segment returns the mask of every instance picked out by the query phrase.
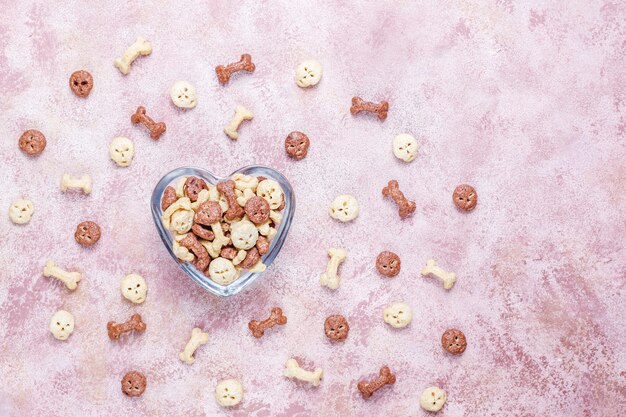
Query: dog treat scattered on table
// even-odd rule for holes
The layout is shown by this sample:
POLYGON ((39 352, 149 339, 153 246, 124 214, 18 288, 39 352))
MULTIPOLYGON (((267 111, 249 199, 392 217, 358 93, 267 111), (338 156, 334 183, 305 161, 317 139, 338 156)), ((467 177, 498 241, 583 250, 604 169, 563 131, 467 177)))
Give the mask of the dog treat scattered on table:
POLYGON ((92 75, 88 72, 84 70, 79 70, 72 73, 69 80, 69 84, 70 88, 75 95, 82 98, 86 98, 89 94, 93 87, 93 79, 92 75))
POLYGON ((224 133, 233 140, 237 140, 239 136, 238 129, 242 122, 248 120, 252 120, 254 116, 251 112, 241 105, 237 105, 235 109, 235 114, 229 123, 224 128, 224 133))
POLYGON ((384 321, 390 325, 395 328, 404 328, 411 322, 412 318, 412 310, 407 304, 403 303, 393 303, 383 310, 383 315, 384 321))
POLYGON ((46 146, 47 142, 45 136, 38 130, 31 129, 22 133, 18 141, 18 145, 21 150, 27 154, 31 156, 37 155, 43 152, 46 146))
POLYGON ((416 208, 416 203, 407 199, 399 188, 398 182, 394 180, 389 181, 387 186, 382 189, 382 193, 383 197, 390 197, 397 204, 400 218, 403 219, 410 216, 415 212, 416 208))
POLYGON ((123 56, 114 60, 114 65, 119 69, 121 73, 125 75, 130 72, 131 65, 135 59, 141 55, 145 56, 151 54, 152 50, 152 44, 143 37, 138 37, 134 43, 129 47, 126 50, 123 56))
POLYGON ((270 317, 262 321, 253 320, 249 322, 248 326, 252 333, 255 338, 261 338, 264 334, 265 331, 277 325, 283 325, 287 323, 287 317, 283 315, 282 309, 278 307, 272 307, 270 317))
POLYGON ((317 368, 313 371, 307 371, 301 368, 298 363, 295 359, 291 358, 286 361, 283 373, 284 376, 288 378, 294 378, 298 380, 306 382, 314 386, 319 386, 321 380, 323 376, 323 372, 322 368, 317 368))
POLYGON ((253 72, 255 69, 255 65, 252 61, 250 54, 242 54, 240 60, 237 62, 226 65, 227 66, 219 65, 215 69, 219 82, 223 85, 228 83, 230 78, 234 73, 242 71, 253 72))
POLYGON ((147 380, 144 374, 140 372, 136 371, 130 371, 124 375, 121 381, 121 386, 122 392, 126 395, 130 397, 136 397, 141 396, 144 392, 146 388, 147 384, 147 380))
POLYGON ((15 224, 23 225, 29 222, 34 212, 34 207, 33 203, 29 200, 19 199, 12 202, 9 208, 9 216, 11 221, 15 224))
POLYGON ((438 266, 434 260, 428 259, 426 265, 421 271, 421 275, 424 276, 432 275, 439 279, 442 283, 444 288, 448 290, 452 288, 455 283, 457 279, 456 273, 452 272, 448 272, 438 266))
POLYGON ((193 364, 195 360, 194 354, 199 347, 207 343, 209 338, 209 334, 196 327, 192 330, 192 334, 183 351, 179 353, 179 359, 187 364, 193 364))
POLYGON ((338 274, 338 269, 341 263, 346 259, 347 255, 347 251, 341 248, 328 248, 328 255, 330 258, 328 262, 326 271, 321 275, 320 280, 320 284, 334 290, 338 288, 340 282, 340 278, 338 274))
POLYGON ((126 299, 134 303, 139 304, 143 303, 146 299, 148 288, 147 284, 144 278, 140 275, 132 273, 123 277, 120 283, 120 286, 122 294, 126 299))
POLYGON ((78 287, 78 283, 81 279, 81 274, 78 272, 72 272, 66 271, 58 267, 52 260, 48 260, 43 270, 43 275, 46 277, 53 277, 64 283, 69 290, 74 290, 78 287))
POLYGON ((337 341, 342 341, 346 339, 348 335, 349 331, 349 326, 347 321, 344 316, 338 315, 332 315, 327 317, 324 324, 324 330, 325 334, 330 340, 337 341))
POLYGON ((432 386, 425 389, 422 393, 420 397, 420 405, 424 410, 432 412, 436 412, 440 410, 444 405, 447 399, 446 391, 435 386, 432 386))
POLYGON ((457 208, 466 211, 470 211, 474 209, 477 203, 477 195, 476 190, 472 186, 465 184, 461 184, 454 189, 453 196, 453 201, 457 208))
POLYGON ((134 143, 129 139, 125 137, 114 137, 109 146, 109 156, 118 166, 123 167, 128 167, 132 162, 134 155, 134 143))
POLYGON ((301 132, 297 131, 293 131, 288 134, 285 140, 285 151, 289 157, 295 160, 301 160, 307 156, 308 150, 310 145, 310 141, 307 135, 301 132))
POLYGON ((196 90, 194 86, 190 83, 186 81, 179 80, 174 83, 170 89, 170 96, 173 102, 177 107, 186 109, 190 109, 196 107, 196 90))
POLYGON ((155 123, 146 113, 146 108, 142 106, 139 106, 136 111, 131 117, 131 122, 134 124, 142 123, 150 133, 150 137, 155 140, 158 140, 162 134, 166 132, 166 124, 162 122, 155 123))
POLYGON ((404 133, 398 135, 394 138, 392 147, 394 155, 398 158, 406 162, 412 162, 416 157, 419 149, 417 141, 413 136, 409 134, 404 133))
POLYGON ((398 275, 401 269, 401 261, 398 255, 390 251, 383 251, 377 256, 375 265, 378 272, 382 275, 390 278, 394 277, 398 275))
POLYGON ((385 366, 381 368, 380 367, 379 376, 371 381, 360 381, 357 386, 358 389, 361 393, 363 398, 366 399, 370 398, 372 394, 383 387, 388 384, 391 385, 395 383, 396 379, 395 375, 391 373, 389 367, 385 366))
POLYGON ((219 382, 216 387, 215 392, 215 397, 216 401, 220 406, 225 407, 229 407, 234 406, 238 404, 242 401, 244 392, 242 385, 240 381, 236 379, 227 379, 219 382))
POLYGON ((466 338, 463 332, 459 330, 455 329, 447 329, 443 334, 441 340, 442 345, 447 352, 458 355, 464 352, 466 348, 467 344, 466 338))
POLYGON ((85 221, 78 224, 74 235, 76 242, 84 246, 91 246, 98 242, 101 236, 101 232, 100 228, 98 224, 92 221, 85 221))
POLYGON ((375 103, 363 100, 362 98, 356 96, 352 98, 352 105, 349 111, 354 115, 355 115, 361 112, 369 112, 377 114, 378 118, 381 120, 385 120, 387 116, 389 105, 387 101, 383 101, 379 103, 375 103))
POLYGON ((146 324, 142 320, 141 316, 137 312, 131 316, 130 319, 123 323, 117 323, 113 321, 109 321, 107 324, 108 337, 112 340, 118 340, 121 335, 128 332, 133 331, 139 331, 143 332, 146 328, 146 324))
POLYGON ((80 178, 76 178, 70 177, 69 173, 65 173, 62 177, 61 186, 61 191, 65 192, 69 189, 80 189, 86 194, 90 194, 92 190, 92 180, 90 176, 86 174, 82 175, 80 178))
POLYGON ((63 310, 58 310, 51 318, 49 327, 50 331, 55 338, 59 340, 66 340, 72 334, 75 325, 74 318, 70 312, 63 310))
POLYGON ((335 219, 339 220, 343 222, 348 222, 355 219, 359 213, 359 206, 357 200, 351 195, 340 195, 335 198, 331 204, 330 211, 330 216, 335 219))
POLYGON ((318 61, 312 60, 308 60, 301 63, 296 69, 295 79, 298 86, 304 88, 310 87, 315 85, 321 80, 322 74, 322 65, 318 61))

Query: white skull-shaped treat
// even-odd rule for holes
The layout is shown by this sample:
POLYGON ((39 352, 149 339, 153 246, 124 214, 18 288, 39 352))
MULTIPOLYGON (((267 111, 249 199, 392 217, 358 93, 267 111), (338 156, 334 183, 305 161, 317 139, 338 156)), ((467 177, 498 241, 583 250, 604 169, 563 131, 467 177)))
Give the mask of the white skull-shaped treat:
POLYGON ((234 247, 238 249, 248 250, 255 246, 259 235, 258 230, 254 224, 247 220, 242 220, 237 222, 231 223, 230 227, 231 235, 231 240, 234 247))
POLYGON ((407 304, 403 303, 393 303, 384 309, 383 313, 384 321, 390 325, 395 328, 402 328, 407 326, 411 322, 412 318, 412 310, 407 304))
POLYGON ((349 195, 340 195, 335 198, 331 204, 330 212, 330 216, 335 219, 345 222, 351 221, 357 217, 359 213, 359 208, 357 200, 353 196, 349 195))
POLYGON ((194 212, 191 210, 186 210, 182 209, 184 210, 179 210, 172 214, 171 218, 170 229, 174 231, 179 234, 184 234, 188 232, 191 228, 193 224, 194 212))
POLYGON ((129 139, 125 137, 115 137, 111 142, 109 146, 109 153, 110 157, 118 166, 123 167, 128 167, 132 162, 134 155, 134 143, 129 139))
POLYGON ((258 184, 256 192, 257 196, 264 198, 268 202, 270 209, 274 210, 278 208, 282 203, 284 198, 284 194, 282 189, 278 182, 269 179, 265 179, 258 184))
POLYGON ((422 408, 428 411, 432 412, 436 412, 440 410, 446 402, 447 396, 446 391, 439 388, 440 387, 432 386, 423 391, 420 397, 420 404, 422 408))
POLYGON ((54 337, 59 340, 66 340, 70 336, 74 329, 74 319, 71 313, 64 310, 59 310, 53 315, 51 319, 49 328, 54 337))
POLYGON ((227 285, 235 281, 238 277, 238 272, 235 267, 231 261, 223 257, 219 257, 212 260, 209 265, 209 275, 212 280, 217 283, 223 285, 227 285))
POLYGON ((143 303, 146 298, 148 288, 145 279, 141 276, 137 274, 129 274, 122 279, 120 286, 123 296, 128 300, 134 303, 139 304, 143 303))
POLYGON ((172 86, 170 90, 170 95, 173 102, 177 107, 182 108, 194 108, 196 105, 196 90, 193 85, 186 81, 176 81, 172 86))
POLYGON ((316 85, 320 81, 322 74, 322 68, 321 64, 317 61, 313 60, 308 60, 303 62, 297 67, 296 71, 296 75, 295 79, 298 86, 304 88, 316 85))
POLYGON ((236 379, 227 379, 219 382, 216 387, 215 394, 215 398, 218 404, 223 407, 229 407, 234 406, 240 403, 243 398, 243 389, 242 385, 240 381, 236 379))
POLYGON ((417 155, 418 149, 418 144, 416 139, 412 135, 406 134, 399 134, 394 138, 393 143, 393 152, 396 157, 406 162, 414 160, 417 155))
POLYGON ((34 212, 34 207, 32 201, 21 199, 13 201, 9 209, 9 216, 12 222, 16 224, 25 224, 29 222, 34 212))

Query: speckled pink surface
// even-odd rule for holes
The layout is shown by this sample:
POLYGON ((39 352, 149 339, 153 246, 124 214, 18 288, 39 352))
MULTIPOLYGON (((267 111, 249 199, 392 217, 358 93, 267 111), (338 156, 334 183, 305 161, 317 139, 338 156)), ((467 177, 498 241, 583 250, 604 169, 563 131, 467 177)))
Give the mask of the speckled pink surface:
POLYGON ((2 211, 17 197, 30 197, 37 209, 29 225, 17 226, 1 215, 0 278, 0 415, 5 416, 362 416, 425 416, 418 399, 423 388, 439 384, 449 395, 441 416, 619 416, 626 409, 625 294, 626 256, 626 3, 618 1, 487 1, 375 2, 349 5, 345 2, 194 2, 66 1, 62 3, 2 0, 0 4, 0 182, 2 211), (224 300, 208 294, 184 275, 161 244, 149 213, 149 196, 156 181, 175 166, 198 165, 223 175, 252 162, 272 166, 290 178, 297 196, 296 216, 282 252, 264 276, 239 295, 224 300), (341 269, 342 286, 334 293, 318 285, 329 246, 343 246, 350 254, 341 269), (283 364, 289 356, 325 370, 320 388, 305 387, 281 376, 283 364), (245 400, 233 410, 219 409, 212 396, 217 380, 233 377, 243 380, 245 400), (128 76, 122 76, 112 63, 139 34, 153 41, 153 55, 137 60, 128 76), (242 52, 251 53, 258 67, 254 74, 237 76, 226 88, 218 85, 213 67, 236 60, 242 52), (355 388, 359 379, 373 376, 384 363, 397 374, 397 383, 365 402, 355 388), (106 321, 127 319, 136 310, 149 325, 146 332, 115 343, 106 338, 106 321), (356 195, 362 212, 355 222, 343 225, 328 217, 329 202, 341 192, 356 195), (400 222, 394 204, 381 198, 381 188, 392 178, 419 207, 412 218, 400 222), (246 327, 250 319, 264 317, 274 304, 282 307, 290 322, 256 341, 246 327), (144 275, 150 288, 145 305, 133 306, 119 292, 120 277, 132 271, 144 275), (136 159, 130 168, 120 169, 108 158, 107 145, 115 135, 126 135, 136 142, 136 159), (176 79, 190 80, 198 89, 198 108, 184 112, 173 106, 167 90, 176 79), (391 102, 387 121, 348 114, 352 95, 391 102), (315 89, 302 90, 293 81, 296 64, 314 57, 324 65, 324 77, 315 89), (167 132, 158 143, 128 120, 137 105, 146 105, 149 115, 167 123, 167 132), (416 135, 422 148, 416 161, 405 165, 391 153, 391 138, 404 131, 416 135), (307 159, 291 162, 283 152, 283 139, 290 130, 304 130, 313 142, 307 159), (71 292, 41 272, 47 258, 84 275, 77 291, 71 292), (413 322, 406 329, 394 330, 382 321, 382 309, 392 301, 406 301, 413 309, 413 322), (73 312, 77 329, 67 342, 56 341, 48 331, 49 318, 60 307, 73 312), (75 224, 89 218, 102 224, 103 237, 94 249, 83 249, 72 240, 75 224), (462 181, 473 184, 480 194, 478 207, 470 214, 458 212, 450 202, 453 188, 462 181), (420 277, 419 270, 429 257, 458 274, 458 284, 448 293, 434 279, 420 277), (21 131, 30 128, 42 130, 49 146, 39 158, 27 158, 16 146, 21 131), (59 184, 63 172, 92 174, 95 189, 90 196, 60 193, 59 184), (142 398, 128 399, 120 392, 119 378, 131 368, 145 372, 150 383, 142 398), (332 346, 322 332, 326 315, 344 314, 352 326, 347 342, 332 346), (198 351, 196 363, 187 366, 177 358, 195 325, 210 332, 210 342, 198 351), (374 269, 374 257, 384 248, 400 254, 403 270, 394 280, 382 279, 374 269), (470 345, 460 358, 445 354, 439 338, 448 326, 464 330, 470 345), (68 89, 68 76, 78 68, 92 72, 96 85, 87 100, 76 98, 68 89), (221 133, 238 103, 255 112, 254 121, 243 125, 238 143, 221 133))

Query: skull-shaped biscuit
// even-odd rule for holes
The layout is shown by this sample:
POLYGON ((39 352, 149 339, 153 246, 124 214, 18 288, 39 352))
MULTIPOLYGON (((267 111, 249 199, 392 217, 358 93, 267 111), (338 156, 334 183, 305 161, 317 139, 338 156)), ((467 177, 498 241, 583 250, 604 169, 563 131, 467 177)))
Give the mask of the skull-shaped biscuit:
POLYGON ((325 321, 324 326, 325 335, 330 339, 334 341, 339 341, 344 340, 348 337, 349 327, 347 320, 343 316, 339 315, 333 315, 328 317, 325 321))
POLYGON ((233 246, 238 249, 248 250, 255 246, 259 234, 257 229, 253 223, 247 220, 240 220, 242 221, 234 222, 230 225, 231 239, 233 246))
POLYGON ((263 198, 269 203, 270 209, 275 210, 283 203, 284 195, 283 191, 280 185, 275 180, 266 179, 258 183, 256 192, 257 196, 259 196, 263 198))
POLYGON ((414 160, 417 155, 418 149, 418 144, 416 139, 412 135, 404 133, 396 136, 393 141, 393 153, 397 158, 407 162, 414 160))
POLYGON ((423 409, 427 411, 433 412, 437 412, 442 408, 446 401, 447 397, 446 391, 439 388, 440 387, 432 386, 423 391, 420 397, 420 404, 423 409))
POLYGON ((388 251, 383 251, 377 256, 375 265, 378 272, 382 275, 391 278, 396 276, 400 272, 401 266, 401 261, 398 255, 392 252, 388 251))
POLYGON ((129 274, 122 279, 120 285, 121 291, 124 297, 128 300, 134 303, 139 304, 143 303, 146 298, 148 288, 145 279, 141 276, 137 274, 129 274))
POLYGON ((316 85, 320 80, 322 76, 322 68, 321 64, 317 61, 313 60, 308 60, 301 63, 296 69, 296 75, 295 79, 298 86, 304 88, 316 85))
POLYGON ((46 139, 42 132, 32 129, 24 132, 19 138, 18 145, 21 150, 27 154, 32 156, 40 154, 45 149, 46 145, 46 139))
POLYGON ((134 155, 134 143, 129 139, 125 137, 115 137, 111 142, 109 146, 109 153, 110 157, 118 166, 123 167, 128 167, 131 163, 133 159, 134 155))
POLYGON ((343 222, 347 222, 353 220, 358 216, 359 212, 359 206, 357 200, 351 195, 340 195, 335 198, 331 204, 330 211, 330 216, 335 219, 339 220, 343 222))
POLYGON ((170 95, 173 102, 177 107, 182 108, 194 108, 196 105, 196 90, 194 86, 190 83, 186 81, 176 81, 172 86, 170 90, 170 95))
POLYGON ((140 372, 136 371, 130 371, 124 375, 121 381, 121 386, 123 393, 130 397, 134 397, 141 396, 145 390, 147 384, 147 380, 144 374, 140 372))
POLYGON ((215 282, 222 285, 227 285, 235 281, 238 277, 238 272, 233 264, 230 260, 220 257, 214 259, 210 262, 208 270, 210 278, 215 282))
POLYGON ((85 221, 78 224, 74 236, 76 241, 80 244, 84 246, 91 246, 98 242, 101 236, 101 232, 100 228, 98 224, 92 221, 85 221))
POLYGON ((291 131, 285 140, 285 150, 288 156, 296 160, 300 160, 306 157, 307 155, 310 144, 310 141, 307 135, 301 132, 297 131, 291 131))
POLYGON ((383 313, 384 321, 390 325, 395 328, 402 328, 407 326, 411 322, 412 318, 412 310, 407 304, 403 303, 393 303, 384 309, 383 313))
POLYGON ((177 234, 184 234, 188 232, 191 228, 193 224, 194 214, 193 210, 186 210, 182 209, 175 212, 171 217, 170 230, 174 230, 177 234))
POLYGON ((240 381, 236 379, 227 379, 219 382, 216 387, 215 394, 215 398, 218 404, 223 407, 229 407, 234 406, 240 403, 243 398, 243 389, 242 385, 240 381))
POLYGON ((58 310, 52 317, 50 323, 49 328, 54 337, 59 340, 66 340, 70 336, 74 329, 74 319, 71 313, 64 310, 58 310))
POLYGON ((29 222, 34 212, 34 207, 32 201, 21 199, 13 201, 9 209, 9 216, 12 222, 16 224, 25 224, 29 222))
POLYGON ((453 196, 453 201, 456 206, 460 209, 466 211, 470 211, 474 209, 477 203, 477 194, 475 189, 470 185, 465 184, 461 184, 454 189, 453 196))

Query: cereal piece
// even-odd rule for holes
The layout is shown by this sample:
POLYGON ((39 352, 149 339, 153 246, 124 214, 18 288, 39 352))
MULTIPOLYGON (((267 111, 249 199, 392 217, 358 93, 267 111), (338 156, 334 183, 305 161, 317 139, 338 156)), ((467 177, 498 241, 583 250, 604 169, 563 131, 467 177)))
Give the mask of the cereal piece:
POLYGON ((90 194, 92 190, 92 180, 90 176, 86 174, 82 175, 80 179, 70 177, 69 173, 64 173, 62 177, 61 186, 61 191, 65 192, 69 189, 82 189, 83 193, 90 194))
POLYGON ((196 211, 203 203, 210 200, 210 196, 211 192, 210 190, 210 186, 207 185, 207 189, 202 189, 197 195, 197 200, 192 203, 191 206, 192 210, 196 211))
POLYGON ((15 224, 23 225, 29 222, 34 212, 34 204, 29 200, 19 199, 12 202, 9 208, 9 216, 12 222, 15 224))
POLYGON ((218 404, 223 407, 230 407, 234 406, 238 404, 242 401, 243 397, 243 389, 242 385, 240 381, 235 379, 227 379, 219 382, 216 387, 215 394, 215 398, 218 404))
POLYGON ((92 75, 88 72, 84 70, 79 70, 72 73, 69 80, 69 84, 70 88, 75 95, 82 98, 86 98, 89 94, 93 87, 93 79, 92 75))
POLYGON ((244 259, 240 264, 239 266, 244 269, 247 269, 251 271, 252 267, 256 265, 259 261, 260 260, 260 256, 257 248, 255 247, 254 247, 248 251, 245 258, 244 259))
POLYGON ((404 328, 411 322, 412 318, 412 310, 407 304, 403 303, 393 303, 383 310, 383 315, 384 321, 388 324, 395 328, 404 328))
POLYGON ((97 243, 101 236, 101 232, 100 228, 98 224, 92 221, 85 221, 78 224, 74 235, 76 242, 84 246, 91 246, 97 243))
POLYGON ((115 137, 111 142, 109 146, 109 153, 110 157, 118 166, 123 167, 128 167, 132 162, 134 155, 134 143, 129 139, 125 137, 115 137))
POLYGON ((307 135, 298 131, 294 131, 289 133, 285 140, 285 150, 288 156, 296 161, 301 160, 307 156, 308 150, 310 146, 310 141, 307 135))
POLYGON ((170 221, 170 230, 172 230, 179 234, 184 234, 190 231, 193 224, 194 212, 191 210, 179 210, 172 214, 170 221))
POLYGON ((78 272, 72 272, 66 271, 56 266, 52 260, 48 260, 43 270, 43 275, 46 277, 53 277, 64 283, 69 290, 76 290, 78 283, 81 279, 81 274, 78 272))
POLYGON ((142 321, 141 317, 138 313, 134 313, 130 319, 123 323, 117 323, 113 321, 109 321, 107 324, 108 337, 112 340, 118 340, 121 334, 133 331, 145 331, 147 325, 142 321))
POLYGON ((49 327, 50 331, 55 338, 63 341, 67 339, 72 333, 74 329, 75 323, 72 314, 67 311, 63 310, 58 310, 52 317, 50 321, 49 327))
POLYGON ((177 107, 186 109, 190 109, 196 107, 196 90, 194 86, 190 83, 186 81, 176 81, 170 89, 170 96, 173 102, 177 107))
POLYGON ((318 387, 323 376, 323 371, 321 368, 317 368, 313 371, 307 371, 301 368, 296 360, 292 358, 286 361, 283 373, 284 376, 288 378, 294 378, 298 380, 306 382, 314 386, 318 387))
POLYGON ((233 222, 230 227, 230 231, 231 233, 230 238, 234 247, 238 249, 249 250, 255 246, 259 234, 257 229, 252 222, 245 220, 240 220, 242 221, 233 222))
POLYGON ((416 158, 419 147, 417 141, 413 136, 409 134, 404 133, 398 135, 394 138, 392 147, 395 157, 402 160, 406 162, 411 162, 416 158))
POLYGON ((207 227, 200 224, 194 224, 191 229, 194 234, 199 237, 205 240, 211 241, 214 240, 215 235, 214 234, 211 230, 207 228, 207 227))
POLYGON ((167 210, 170 206, 178 200, 178 197, 175 190, 172 186, 167 186, 164 191, 161 202, 161 207, 162 211, 163 211, 167 210))
POLYGON ((324 330, 325 334, 330 340, 335 341, 342 341, 346 339, 348 335, 349 330, 349 326, 347 321, 344 316, 338 315, 332 315, 327 317, 324 324, 324 330))
POLYGON ((457 355, 462 353, 465 351, 467 344, 466 338, 463 332, 459 330, 455 329, 447 329, 443 334, 441 339, 442 345, 447 352, 457 355))
POLYGON ((38 130, 31 129, 22 133, 19 139, 18 144, 19 148, 28 155, 33 156, 42 153, 46 146, 47 142, 45 136, 38 130))
POLYGON ((224 132, 227 136, 233 140, 237 140, 239 136, 238 129, 242 122, 252 120, 254 116, 251 112, 241 105, 237 105, 235 109, 235 114, 229 123, 229 124, 224 127, 224 132))
MULTIPOLYGON (((237 195, 237 202, 240 206, 245 207, 248 202, 252 197, 256 197, 255 191, 251 188, 247 188, 242 191, 235 189, 235 191, 237 195)), ((268 209, 269 211, 269 206, 268 209)))
POLYGON ((122 392, 126 395, 130 397, 137 397, 142 395, 146 388, 147 384, 147 380, 144 374, 140 372, 136 371, 130 371, 124 375, 121 381, 122 392))
POLYGON ((146 298, 148 289, 147 284, 144 278, 140 275, 132 273, 122 278, 120 285, 121 291, 123 296, 128 300, 136 304, 140 304, 144 302, 146 298))
POLYGON ((238 273, 233 264, 230 260, 221 257, 217 257, 210 262, 208 270, 209 276, 213 281, 221 285, 227 285, 235 281, 238 277, 238 273))
POLYGON ((195 213, 194 218, 194 222, 201 225, 209 226, 213 224, 218 223, 221 219, 222 215, 222 211, 221 207, 217 202, 211 201, 206 201, 199 206, 195 213))
POLYGON ((243 191, 249 189, 255 191, 257 187, 259 181, 256 177, 250 176, 245 175, 240 173, 235 173, 231 178, 235 183, 235 189, 243 191))
POLYGON ((172 243, 172 250, 177 257, 179 259, 184 262, 192 262, 196 257, 186 248, 179 245, 178 241, 184 239, 185 235, 182 236, 176 236, 172 243))
POLYGON ((446 391, 439 388, 440 387, 432 386, 423 391, 420 397, 420 405, 424 410, 432 412, 436 412, 440 410, 444 405, 447 399, 446 391))
POLYGON ((227 220, 232 220, 242 218, 245 213, 243 208, 237 204, 236 197, 234 190, 235 186, 235 182, 231 180, 217 183, 217 190, 227 199, 228 205, 228 210, 224 214, 224 218, 227 220))
POLYGON ((231 260, 231 261, 236 257, 238 253, 237 249, 236 249, 232 247, 225 247, 221 249, 220 253, 220 257, 231 260))
POLYGON ((184 186, 188 177, 181 177, 178 182, 175 189, 177 197, 180 198, 185 196, 184 190, 184 186))
POLYGON ((234 258, 232 259, 233 265, 237 266, 238 265, 244 260, 247 255, 247 251, 243 250, 239 250, 234 258))
POLYGON ((265 222, 269 219, 270 211, 269 203, 262 197, 258 196, 254 196, 249 199, 245 205, 245 213, 248 217, 252 223, 257 224, 257 225, 265 222))
POLYGON ((461 184, 454 189, 453 196, 453 201, 457 208, 466 211, 470 211, 474 209, 477 203, 477 195, 476 190, 472 186, 465 184, 461 184))
POLYGON ((334 290, 339 287, 340 278, 337 273, 339 265, 344 261, 347 256, 347 252, 343 249, 339 248, 328 248, 328 255, 330 258, 329 263, 328 261, 326 272, 321 275, 320 280, 320 284, 334 290))
POLYGON ((296 68, 296 72, 295 79, 298 86, 304 88, 310 87, 315 85, 321 80, 322 74, 322 65, 318 61, 312 60, 308 60, 303 62, 296 68))
POLYGON ((199 193, 203 190, 208 190, 208 186, 204 180, 193 176, 189 176, 186 180, 183 187, 183 191, 185 195, 189 198, 191 202, 197 202, 199 193))
POLYGON ((197 239, 193 233, 189 233, 179 242, 180 246, 184 247, 188 249, 193 252, 197 259, 195 266, 198 270, 203 271, 208 267, 210 260, 209 254, 205 248, 197 239))
POLYGON ((255 338, 259 338, 263 336, 265 331, 277 325, 285 325, 287 322, 287 317, 283 315, 282 309, 278 307, 272 307, 270 317, 262 321, 253 320, 249 322, 248 326, 252 333, 255 338))
POLYGON ((438 266, 434 260, 428 259, 426 265, 421 271, 421 276, 426 276, 431 274, 437 278, 442 282, 444 289, 448 290, 452 288, 455 283, 457 279, 455 272, 448 272, 438 266))
POLYGON ((259 236, 256 243, 256 247, 260 256, 264 256, 265 254, 269 252, 270 247, 270 243, 268 239, 264 236, 259 236))
POLYGON ((152 44, 143 37, 138 37, 134 43, 129 47, 126 50, 123 56, 114 60, 114 66, 118 68, 122 74, 127 75, 130 71, 131 65, 135 59, 141 56, 145 56, 151 54, 152 50, 152 44))
POLYGON ((330 216, 335 219, 339 220, 343 222, 348 222, 355 219, 359 213, 359 206, 357 200, 351 195, 340 195, 335 198, 331 204, 330 211, 330 216))
POLYGON ((199 347, 207 343, 209 338, 209 334, 196 327, 192 331, 191 338, 187 343, 183 351, 179 353, 179 359, 187 364, 193 364, 195 360, 194 354, 199 347))
POLYGON ((388 251, 383 251, 377 256, 375 265, 378 272, 382 275, 386 277, 392 278, 398 275, 401 269, 401 261, 398 255, 392 252, 388 251))
POLYGON ((395 375, 391 373, 389 367, 385 366, 381 368, 380 367, 379 376, 371 381, 368 382, 363 380, 358 383, 357 388, 361 393, 363 398, 366 399, 370 398, 372 394, 383 387, 388 384, 391 385, 395 383, 396 379, 395 375))
POLYGON ((266 269, 267 268, 265 264, 259 260, 258 262, 257 262, 252 266, 246 269, 249 271, 247 272, 256 273, 264 272, 266 269))
POLYGON ((227 66, 218 65, 215 70, 219 81, 223 86, 228 83, 231 76, 235 73, 241 71, 253 72, 255 69, 255 65, 252 61, 250 54, 245 53, 241 55, 240 61, 226 65, 227 66))
POLYGON ((150 137, 155 140, 158 140, 162 134, 166 132, 166 126, 164 122, 160 122, 156 123, 146 114, 146 108, 142 106, 139 106, 136 111, 131 117, 131 122, 134 124, 142 123, 150 133, 150 137))
POLYGON ((369 112, 377 114, 378 118, 381 120, 385 120, 387 116, 389 105, 387 101, 383 101, 379 103, 375 103, 367 101, 365 101, 359 97, 356 96, 352 98, 352 105, 349 111, 354 115, 355 115, 361 112, 369 112))
POLYGON ((189 197, 181 197, 167 207, 167 209, 162 213, 161 220, 164 227, 169 230, 171 227, 171 218, 174 213, 180 210, 192 211, 191 208, 191 203, 189 197))
POLYGON ((398 184, 396 180, 389 181, 387 186, 382 189, 382 193, 383 197, 391 197, 397 205, 400 218, 403 219, 410 216, 415 212, 416 208, 416 203, 413 201, 409 201, 400 190, 398 184))
POLYGON ((264 198, 268 203, 271 210, 277 210, 284 201, 284 193, 279 183, 273 180, 266 179, 259 182, 256 192, 257 196, 264 198))

